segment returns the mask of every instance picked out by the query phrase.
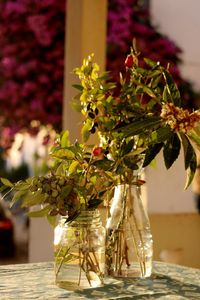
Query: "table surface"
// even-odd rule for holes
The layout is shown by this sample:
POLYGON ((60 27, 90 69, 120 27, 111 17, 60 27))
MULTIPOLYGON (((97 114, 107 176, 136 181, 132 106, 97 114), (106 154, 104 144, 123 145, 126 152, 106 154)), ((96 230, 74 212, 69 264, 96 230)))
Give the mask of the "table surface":
POLYGON ((131 299, 150 300, 154 299, 171 300, 180 300, 185 299, 196 300, 200 300, 200 270, 176 265, 158 262, 154 262, 152 278, 144 279, 122 279, 118 280, 112 279, 107 279, 106 284, 102 287, 71 292, 57 287, 54 282, 54 267, 52 262, 46 262, 44 263, 34 263, 0 266, 0 299, 16 299, 24 300, 29 299, 70 299, 74 300, 81 299, 97 299, 102 300, 113 299, 126 300, 131 299))

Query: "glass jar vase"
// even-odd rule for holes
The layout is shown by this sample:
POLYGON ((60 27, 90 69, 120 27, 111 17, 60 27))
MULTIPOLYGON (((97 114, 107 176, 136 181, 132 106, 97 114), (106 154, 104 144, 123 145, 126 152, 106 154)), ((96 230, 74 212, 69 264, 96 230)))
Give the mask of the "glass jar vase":
POLYGON ((97 287, 103 285, 105 261, 105 229, 102 225, 100 219, 100 214, 98 210, 92 211, 82 211, 78 217, 73 222, 66 223, 66 217, 61 217, 60 221, 55 229, 54 236, 54 249, 55 271, 55 281, 58 286, 69 290, 90 288, 91 287, 97 287))
MULTIPOLYGON (((152 247, 152 236, 148 217, 142 203, 141 196, 141 189, 139 185, 135 184, 131 185, 127 184, 121 184, 116 187, 110 211, 110 216, 107 221, 106 227, 107 231, 106 252, 106 267, 108 275, 116 277, 149 277, 152 272, 152 256, 153 252, 152 247)), ((137 183, 137 176, 135 181, 137 183)))

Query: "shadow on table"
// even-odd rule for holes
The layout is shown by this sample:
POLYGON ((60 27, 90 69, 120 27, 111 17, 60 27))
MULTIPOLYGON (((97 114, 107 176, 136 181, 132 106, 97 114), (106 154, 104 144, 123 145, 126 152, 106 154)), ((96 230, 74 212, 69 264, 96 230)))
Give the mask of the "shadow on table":
POLYGON ((117 280, 113 279, 109 279, 104 286, 94 289, 88 289, 74 292, 74 295, 83 298, 87 297, 89 299, 99 299, 103 300, 108 299, 118 299, 122 300, 129 299, 138 299, 142 300, 151 299, 172 299, 171 297, 173 294, 173 299, 183 299, 198 300, 200 299, 200 287, 196 285, 192 284, 184 283, 178 280, 171 278, 168 276, 158 274, 154 274, 151 278, 145 279, 121 279, 117 280))

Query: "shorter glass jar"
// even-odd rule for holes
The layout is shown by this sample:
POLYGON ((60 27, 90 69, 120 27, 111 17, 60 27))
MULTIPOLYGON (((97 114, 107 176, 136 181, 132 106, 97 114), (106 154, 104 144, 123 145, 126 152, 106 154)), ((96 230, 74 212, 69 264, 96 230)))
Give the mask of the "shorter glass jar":
POLYGON ((62 217, 54 232, 54 249, 55 271, 55 278, 57 286, 70 290, 97 287, 103 285, 105 258, 105 230, 100 221, 100 214, 98 210, 91 211, 82 211, 75 221, 66 224, 66 217, 62 217))

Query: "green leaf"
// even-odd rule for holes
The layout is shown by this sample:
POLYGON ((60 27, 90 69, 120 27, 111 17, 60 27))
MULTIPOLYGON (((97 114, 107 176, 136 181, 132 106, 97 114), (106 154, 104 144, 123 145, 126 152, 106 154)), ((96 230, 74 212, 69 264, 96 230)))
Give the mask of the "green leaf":
POLYGON ((127 143, 125 139, 123 143, 122 142, 121 151, 122 152, 121 155, 123 156, 129 153, 133 148, 135 142, 134 139, 132 139, 127 143))
POLYGON ((43 208, 39 210, 35 211, 31 211, 26 214, 30 217, 42 217, 47 216, 49 212, 52 208, 51 209, 51 205, 48 205, 43 208))
POLYGON ((159 62, 156 62, 148 58, 144 58, 145 63, 151 67, 154 68, 159 65, 159 62))
POLYGON ((181 144, 179 138, 176 133, 174 133, 164 146, 163 153, 165 165, 168 170, 172 165, 173 165, 174 161, 178 158, 180 151, 181 144))
POLYGON ((75 155, 71 150, 64 148, 66 149, 60 149, 53 153, 52 152, 52 156, 57 158, 64 159, 72 159, 76 156, 75 155))
POLYGON ((53 228, 55 228, 58 222, 57 221, 57 216, 52 216, 48 214, 47 213, 47 217, 46 215, 48 221, 51 226, 53 226, 53 228))
POLYGON ((73 88, 80 90, 78 91, 83 91, 83 86, 78 84, 73 84, 72 87, 75 87, 73 88))
POLYGON ((168 86, 165 86, 163 92, 162 96, 165 103, 166 102, 170 102, 171 98, 169 93, 169 89, 168 86))
POLYGON ((80 212, 81 211, 76 211, 70 215, 69 214, 66 220, 66 223, 69 222, 73 221, 75 219, 79 216, 80 212))
POLYGON ((190 158, 190 163, 188 168, 187 171, 187 178, 186 183, 184 189, 186 190, 190 185, 194 177, 196 171, 197 163, 196 155, 194 151, 193 150, 193 155, 191 159, 190 158))
POLYGON ((193 149, 192 145, 191 145, 189 140, 186 135, 182 134, 184 133, 179 133, 181 138, 183 148, 184 156, 184 161, 185 169, 187 170, 190 164, 190 162, 192 159, 194 150, 193 149))
POLYGON ((151 146, 146 150, 145 157, 144 161, 143 166, 144 167, 148 166, 160 151, 162 149, 163 145, 163 143, 157 143, 159 144, 155 144, 151 146))
POLYGON ((0 189, 0 193, 5 191, 8 187, 6 186, 1 186, 0 189))
POLYGON ((1 178, 1 181, 5 186, 13 188, 12 187, 14 186, 9 180, 5 178, 1 178))
POLYGON ((68 130, 64 131, 64 132, 61 137, 61 141, 60 142, 61 148, 69 147, 70 146, 69 137, 69 131, 68 130))
POLYGON ((102 200, 97 198, 92 198, 94 199, 90 199, 88 202, 88 207, 89 209, 92 208, 94 209, 98 207, 103 201, 102 200))
POLYGON ((153 132, 152 133, 152 138, 154 143, 160 143, 165 141, 170 138, 171 135, 172 137, 173 132, 171 130, 169 126, 164 126, 166 127, 161 127, 156 130, 153 132))
POLYGON ((61 177, 64 173, 65 174, 67 166, 66 167, 65 161, 63 164, 63 161, 56 166, 55 175, 61 175, 61 177))
POLYGON ((180 93, 174 80, 170 73, 166 70, 163 70, 163 75, 166 81, 168 91, 168 95, 169 94, 171 98, 171 102, 173 102, 176 106, 180 106, 181 104, 181 100, 180 93))
POLYGON ((30 186, 31 182, 32 184, 33 177, 29 177, 31 178, 27 178, 26 181, 20 181, 16 182, 15 187, 16 190, 22 190, 26 191, 29 190, 30 186))
MULTIPOLYGON (((117 131, 122 133, 123 136, 128 137, 134 135, 140 134, 145 132, 145 130, 153 128, 151 129, 153 129, 158 126, 161 122, 161 121, 160 117, 154 116, 147 116, 144 118, 140 118, 134 121, 132 121, 132 123, 128 125, 122 126, 121 127, 117 129, 117 131)), ((113 130, 116 131, 116 129, 113 130)))
POLYGON ((67 198, 67 197, 71 192, 73 188, 73 186, 69 185, 65 185, 61 190, 60 195, 63 199, 67 198))
POLYGON ((29 207, 37 205, 43 203, 46 199, 48 197, 47 194, 42 193, 39 191, 35 192, 31 192, 27 193, 24 199, 23 198, 23 202, 22 207, 29 207))
POLYGON ((79 164, 79 162, 77 161, 73 161, 69 167, 68 171, 70 176, 71 174, 75 173, 75 171, 76 171, 79 164))
POLYGON ((80 113, 82 111, 83 107, 81 103, 80 104, 80 99, 79 98, 81 97, 77 97, 79 99, 75 99, 77 98, 75 97, 71 103, 71 105, 72 109, 80 113))
POLYGON ((92 164, 93 165, 94 165, 101 169, 105 170, 109 170, 113 165, 113 161, 109 160, 106 158, 105 159, 99 160, 94 161, 92 164))
POLYGON ((11 204, 11 208, 14 204, 15 203, 20 200, 22 200, 23 196, 26 194, 27 194, 28 191, 26 190, 20 190, 16 192, 15 193, 13 197, 10 206, 11 204))
POLYGON ((97 180, 97 176, 95 175, 90 177, 90 181, 94 186, 96 184, 97 180))
POLYGON ((188 134, 188 138, 189 138, 192 144, 196 149, 200 150, 200 134, 199 136, 197 131, 197 134, 194 129, 193 131, 192 131, 188 134))
POLYGON ((146 93, 151 97, 155 98, 156 97, 154 93, 151 89, 146 86, 143 86, 143 91, 146 93))
POLYGON ((124 157, 123 161, 124 163, 129 169, 134 170, 138 169, 138 166, 136 162, 136 158, 135 155, 131 156, 132 155, 124 157))
POLYGON ((93 121, 92 121, 89 119, 87 119, 81 130, 81 134, 83 138, 83 141, 85 142, 89 139, 91 132, 90 134, 90 130, 91 130, 93 125, 93 121))

